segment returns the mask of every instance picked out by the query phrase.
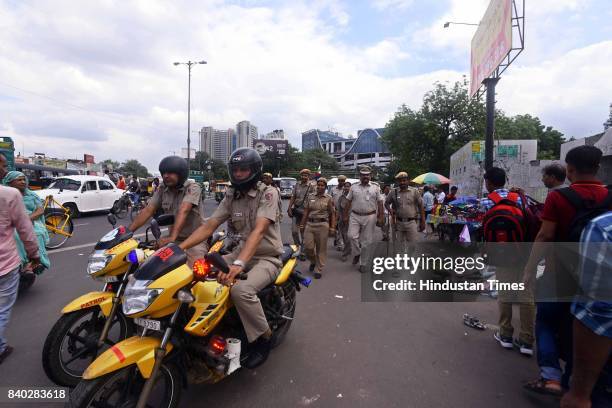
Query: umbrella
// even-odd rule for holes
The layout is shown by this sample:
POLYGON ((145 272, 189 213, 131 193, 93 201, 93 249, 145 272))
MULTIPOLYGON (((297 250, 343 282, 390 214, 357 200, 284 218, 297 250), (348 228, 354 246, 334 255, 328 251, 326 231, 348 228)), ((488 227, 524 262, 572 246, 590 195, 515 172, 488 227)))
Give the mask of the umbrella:
POLYGON ((416 183, 423 184, 431 184, 435 185, 444 184, 449 184, 450 180, 442 175, 435 173, 428 172, 415 177, 412 181, 416 183))

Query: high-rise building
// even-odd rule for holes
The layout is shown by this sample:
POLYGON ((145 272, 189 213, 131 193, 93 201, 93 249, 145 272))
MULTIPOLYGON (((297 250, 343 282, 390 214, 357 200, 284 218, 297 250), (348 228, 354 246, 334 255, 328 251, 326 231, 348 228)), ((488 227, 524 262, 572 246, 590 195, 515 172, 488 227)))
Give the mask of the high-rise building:
POLYGON ((231 152, 237 148, 237 137, 236 133, 233 129, 221 130, 215 129, 211 127, 203 127, 200 132, 200 151, 206 152, 212 158, 226 162, 231 154, 231 152))
POLYGON ((258 132, 257 127, 253 125, 248 121, 240 121, 236 126, 237 141, 236 142, 236 148, 249 147, 253 147, 253 140, 258 139, 258 132))
POLYGON ((282 129, 277 129, 262 136, 261 139, 266 140, 285 140, 284 130, 282 129))

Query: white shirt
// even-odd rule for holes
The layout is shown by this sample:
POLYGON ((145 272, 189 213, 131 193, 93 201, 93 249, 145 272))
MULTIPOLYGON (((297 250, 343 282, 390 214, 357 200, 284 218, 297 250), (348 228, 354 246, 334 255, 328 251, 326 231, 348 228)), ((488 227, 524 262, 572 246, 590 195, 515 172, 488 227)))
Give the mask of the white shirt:
POLYGON ((442 204, 444 201, 446 195, 443 191, 439 193, 436 196, 437 203, 442 204))

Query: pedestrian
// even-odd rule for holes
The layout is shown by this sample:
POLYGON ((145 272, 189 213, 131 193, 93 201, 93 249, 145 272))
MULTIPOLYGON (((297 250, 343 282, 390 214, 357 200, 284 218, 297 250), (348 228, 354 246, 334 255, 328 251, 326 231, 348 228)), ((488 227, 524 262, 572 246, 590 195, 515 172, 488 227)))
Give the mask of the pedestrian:
MULTIPOLYGON (((384 211, 384 222, 381 228, 383 237, 381 241, 389 241, 390 237, 391 222, 388 209, 385 204, 384 211)), ((385 185, 383 188, 382 198, 383 196, 383 202, 386 202, 388 195, 389 197, 390 187, 389 185, 385 185)))
POLYGON ((376 226, 381 226, 384 220, 383 203, 382 197, 379 186, 370 182, 371 174, 371 170, 369 166, 362 166, 359 171, 360 177, 360 183, 353 184, 347 196, 349 203, 348 208, 350 212, 344 213, 345 221, 349 223, 349 229, 348 233, 352 248, 352 253, 354 254, 353 263, 355 265, 359 263, 359 269, 361 273, 365 273, 366 269, 366 264, 369 260, 376 226))
POLYGON ((282 220, 282 202, 280 188, 274 182, 272 174, 268 172, 262 174, 262 182, 267 186, 271 186, 275 188, 277 190, 278 194, 278 206, 279 212, 281 215, 279 221, 282 220))
POLYGON ((161 183, 159 177, 155 177, 152 182, 152 194, 154 194, 159 188, 161 183))
MULTIPOLYGON (((426 218, 430 215, 432 214, 435 199, 433 194, 431 192, 431 187, 429 186, 424 186, 423 200, 423 204, 426 218)), ((428 223, 431 227, 432 233, 435 232, 434 226, 433 223, 428 223)))
MULTIPOLYGON (((299 226, 301 223, 304 212, 304 208, 308 195, 314 193, 317 186, 310 181, 310 175, 311 173, 309 169, 302 169, 300 172, 300 182, 294 186, 292 195, 289 202, 287 212, 289 217, 292 218, 292 235, 294 244, 302 248, 303 242, 303 237, 300 231, 299 226)), ((306 260, 305 255, 301 253, 299 257, 300 260, 306 260)))
MULTIPOLYGON (((28 258, 33 268, 37 268, 40 263, 38 251, 38 243, 33 226, 26 212, 20 192, 14 188, 0 185, 0 322, 0 364, 2 364, 13 351, 13 347, 8 344, 4 334, 10 318, 11 310, 16 300, 19 286, 21 260, 14 237, 15 230, 22 241, 28 258)), ((5 178, 8 163, 6 157, 0 153, 0 178, 5 178)))
POLYGON ((117 185, 117 188, 123 190, 127 189, 126 188, 126 184, 124 176, 120 175, 119 178, 117 185))
POLYGON ((436 204, 440 205, 444 204, 444 202, 446 195, 442 186, 440 184, 437 188, 437 193, 435 197, 436 201, 436 204))
POLYGON ((547 187, 549 192, 558 189, 562 187, 565 182, 566 176, 566 171, 565 167, 558 163, 554 163, 544 167, 542 171, 542 181, 546 188, 547 187))
POLYGON ((444 204, 448 204, 453 201, 457 199, 458 186, 452 186, 450 190, 450 192, 444 199, 443 205, 444 204))
POLYGON ((26 211, 33 225, 34 231, 38 240, 39 258, 41 267, 36 269, 32 268, 24 246, 17 233, 15 239, 22 262, 22 271, 39 274, 50 267, 50 261, 47 254, 46 245, 49 240, 49 235, 45 224, 44 209, 44 203, 33 191, 29 189, 29 182, 24 173, 16 171, 9 171, 2 180, 2 184, 15 188, 21 192, 26 211))
MULTIPOLYGON (((518 347, 522 355, 529 356, 533 355, 535 313, 535 306, 533 296, 533 291, 529 290, 523 292, 499 290, 498 295, 499 321, 499 330, 494 333, 494 337, 503 348, 510 349, 518 347), (513 338, 514 329, 512 324, 513 308, 514 304, 518 304, 520 313, 520 329, 518 341, 513 338)), ((480 211, 485 212, 484 227, 485 242, 494 242, 493 238, 498 236, 492 228, 501 223, 493 223, 494 218, 511 217, 517 221, 517 228, 526 229, 522 208, 522 200, 518 193, 509 191, 505 186, 507 178, 504 170, 497 167, 491 167, 484 175, 486 188, 489 193, 487 197, 480 201, 480 211), (491 219, 491 224, 486 223, 491 219)), ((516 283, 520 281, 520 269, 516 265, 496 264, 496 278, 503 283, 516 283)), ((506 242, 515 242, 522 234, 513 230, 505 235, 506 242)), ((495 241, 497 245, 502 245, 500 241, 495 241)))
POLYGON ((350 210, 349 205, 349 201, 347 197, 351 187, 351 183, 346 181, 343 185, 343 194, 339 197, 337 208, 336 206, 338 224, 337 226, 338 232, 342 237, 343 246, 341 258, 342 262, 346 262, 351 253, 351 244, 348 235, 349 222, 345 222, 345 216, 350 210))
POLYGON ((133 205, 138 203, 140 200, 140 184, 136 175, 132 175, 130 182, 128 184, 128 191, 133 205))
MULTIPOLYGON (((597 177, 602 154, 601 150, 593 146, 579 146, 569 151, 566 156, 566 169, 567 177, 571 183, 570 187, 553 189, 547 196, 542 213, 542 224, 536 237, 532 251, 523 273, 523 282, 530 287, 535 287, 535 279, 537 264, 546 256, 546 266, 542 278, 538 281, 537 292, 539 297, 546 291, 556 288, 553 295, 556 299, 571 298, 575 295, 573 272, 564 258, 553 252, 547 252, 545 247, 537 244, 544 242, 568 242, 577 241, 579 237, 572 236, 573 226, 580 215, 584 203, 590 203, 593 209, 602 204, 610 192, 597 177)), ((533 391, 561 395, 563 388, 567 389, 572 372, 572 328, 571 305, 570 301, 556 301, 538 303, 538 314, 536 328, 536 334, 538 350, 538 364, 540 368, 540 379, 526 383, 525 387, 533 391), (561 368, 560 359, 566 362, 564 370, 561 368)))
POLYGON ((576 301, 572 304, 574 353, 573 360, 573 369, 570 388, 561 401, 561 408, 575 408, 590 407, 594 408, 609 407, 612 400, 612 304, 609 300, 612 287, 608 274, 612 269, 612 210, 591 220, 583 230, 580 246, 580 287, 584 289, 586 297, 597 301, 576 301))
POLYGON ((397 242, 416 242, 418 239, 418 231, 425 231, 425 213, 423 199, 416 188, 409 187, 409 182, 408 173, 401 171, 395 177, 399 187, 394 188, 392 192, 388 193, 385 202, 385 206, 389 212, 394 225, 394 240, 397 242))
MULTIPOLYGON (((336 187, 332 188, 331 193, 335 209, 336 209, 337 214, 339 210, 338 205, 340 197, 343 195, 344 187, 346 180, 346 176, 342 175, 337 176, 338 183, 336 187)), ((341 234, 336 234, 334 241, 334 247, 339 250, 342 250, 343 247, 347 245, 342 239, 341 234)))
POLYGON ((335 235, 336 221, 335 210, 332 197, 326 193, 327 185, 327 180, 321 176, 317 181, 316 194, 312 194, 307 198, 305 206, 305 211, 299 228, 304 232, 304 246, 306 255, 310 262, 310 271, 314 273, 315 279, 321 279, 327 256, 328 235, 335 235))

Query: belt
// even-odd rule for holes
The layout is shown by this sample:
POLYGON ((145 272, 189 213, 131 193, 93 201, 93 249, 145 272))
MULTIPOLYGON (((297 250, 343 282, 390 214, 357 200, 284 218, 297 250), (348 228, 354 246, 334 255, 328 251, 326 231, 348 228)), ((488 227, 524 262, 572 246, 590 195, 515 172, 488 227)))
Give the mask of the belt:
POLYGON ((352 210, 352 212, 358 215, 363 216, 368 216, 376 213, 376 210, 370 212, 364 213, 359 212, 354 210, 352 210))
POLYGON ((315 223, 316 222, 326 222, 328 221, 327 218, 309 218, 308 221, 311 222, 315 223))
POLYGON ((396 217, 396 221, 397 220, 401 222, 404 222, 415 221, 418 219, 416 218, 406 218, 396 217))

